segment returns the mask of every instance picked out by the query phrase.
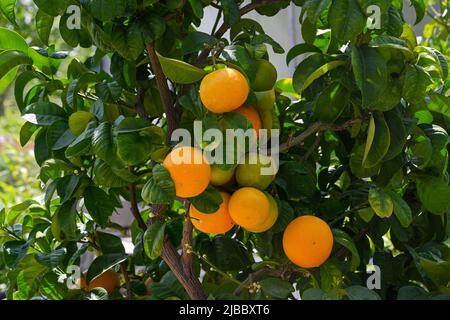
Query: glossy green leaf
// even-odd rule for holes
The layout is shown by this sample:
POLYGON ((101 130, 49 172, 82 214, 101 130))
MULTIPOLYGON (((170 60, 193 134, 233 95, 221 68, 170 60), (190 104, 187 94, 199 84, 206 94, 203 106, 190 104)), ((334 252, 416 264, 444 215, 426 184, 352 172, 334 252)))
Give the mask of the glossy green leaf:
POLYGON ((371 207, 379 217, 384 218, 390 217, 392 215, 394 208, 394 204, 392 199, 389 193, 383 191, 375 188, 370 188, 369 193, 368 200, 371 207))

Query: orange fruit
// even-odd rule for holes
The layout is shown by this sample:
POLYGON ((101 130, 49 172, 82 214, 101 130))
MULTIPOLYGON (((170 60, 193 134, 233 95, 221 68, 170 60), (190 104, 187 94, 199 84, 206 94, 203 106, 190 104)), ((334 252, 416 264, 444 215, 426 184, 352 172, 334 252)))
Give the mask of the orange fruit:
POLYGON ((243 74, 236 70, 231 68, 223 68, 212 72, 205 76, 201 82, 200 87, 200 97, 203 104, 207 109, 215 113, 219 113, 230 112, 240 107, 247 99, 249 92, 249 85, 247 80, 243 74))
POLYGON ((196 209, 194 205, 190 205, 189 213, 191 218, 192 224, 199 230, 205 233, 223 234, 227 232, 233 228, 234 223, 230 216, 228 209, 230 195, 224 192, 220 192, 222 196, 223 201, 217 211, 213 213, 203 213, 196 209))
POLYGON ((305 215, 294 219, 285 229, 283 237, 283 248, 286 255, 293 263, 301 267, 306 268, 318 267, 328 259, 331 253, 333 245, 333 235, 331 230, 327 223, 321 219, 317 217, 309 215, 305 215))
POLYGON ((107 271, 103 273, 94 279, 87 286, 85 276, 83 275, 80 280, 80 287, 86 291, 89 292, 98 287, 104 288, 108 293, 108 294, 112 294, 115 288, 117 288, 120 284, 119 279, 119 275, 115 272, 111 270, 107 270, 107 271))
POLYGON ((262 126, 262 123, 261 118, 258 112, 254 107, 250 106, 243 106, 233 111, 240 114, 249 120, 251 123, 256 132, 256 135, 259 136, 259 132, 262 126))
POLYGON ((194 197, 200 194, 208 187, 211 174, 211 168, 202 151, 196 148, 190 147, 178 147, 170 152, 166 157, 163 163, 163 165, 168 171, 175 185, 176 195, 183 198, 187 198, 194 197))
POLYGON ((277 220, 279 215, 278 206, 275 200, 270 194, 265 194, 268 198, 270 203, 270 207, 269 216, 260 226, 247 230, 256 233, 261 233, 266 231, 273 227, 277 220))
POLYGON ((247 230, 258 228, 269 218, 270 212, 270 202, 266 195, 261 191, 255 188, 249 187, 243 187, 234 192, 229 201, 229 210, 231 217, 236 224, 247 230))

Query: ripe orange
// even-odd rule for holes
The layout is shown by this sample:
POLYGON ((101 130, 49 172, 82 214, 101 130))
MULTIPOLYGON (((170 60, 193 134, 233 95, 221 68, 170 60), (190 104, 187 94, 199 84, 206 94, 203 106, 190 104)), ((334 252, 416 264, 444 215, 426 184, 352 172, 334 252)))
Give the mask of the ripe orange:
POLYGON ((266 193, 266 195, 268 198, 270 203, 270 207, 269 216, 260 226, 252 229, 248 229, 248 231, 250 231, 254 233, 261 233, 266 231, 270 229, 276 223, 279 214, 277 202, 275 200, 271 195, 266 193))
POLYGON ((105 289, 108 293, 108 294, 112 294, 115 288, 117 288, 120 284, 119 279, 119 275, 113 271, 109 270, 94 279, 87 286, 85 276, 83 275, 80 280, 80 287, 86 291, 89 292, 95 288, 100 287, 105 289))
POLYGON ((262 124, 261 118, 258 112, 254 107, 250 106, 243 106, 234 111, 240 114, 248 119, 251 123, 256 132, 257 137, 259 136, 259 132, 261 128, 262 124))
POLYGON ((248 230, 258 228, 269 218, 270 212, 270 202, 266 195, 261 191, 255 188, 249 187, 244 187, 234 192, 229 201, 229 210, 231 217, 235 223, 248 230))
POLYGON ((327 260, 331 253, 333 245, 333 235, 331 230, 327 223, 321 219, 317 217, 309 215, 305 215, 294 219, 287 227, 284 232, 283 239, 283 246, 286 256, 295 264, 301 267, 306 268, 318 267, 327 260))
POLYGON ((200 194, 208 187, 211 174, 211 168, 202 151, 196 148, 190 147, 180 147, 171 151, 166 157, 162 165, 168 170, 175 185, 176 193, 177 196, 185 198, 194 197, 200 194))
POLYGON ((229 203, 230 195, 224 192, 221 192, 222 197, 223 201, 219 208, 216 212, 207 214, 208 213, 203 213, 198 210, 191 204, 189 209, 189 213, 191 218, 192 224, 199 230, 205 233, 223 234, 231 230, 234 225, 234 223, 230 216, 228 209, 229 203))
POLYGON ((207 109, 215 113, 219 113, 230 112, 240 107, 247 99, 249 92, 249 85, 247 80, 241 72, 231 68, 224 68, 212 72, 205 76, 201 82, 200 87, 200 97, 203 104, 207 109))

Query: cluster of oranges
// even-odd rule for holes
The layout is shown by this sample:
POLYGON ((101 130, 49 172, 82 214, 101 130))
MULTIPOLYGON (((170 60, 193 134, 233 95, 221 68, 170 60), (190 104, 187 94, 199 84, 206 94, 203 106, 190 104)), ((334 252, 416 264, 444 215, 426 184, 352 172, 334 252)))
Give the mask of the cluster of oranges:
MULTIPOLYGON (((200 195, 210 185, 231 187, 234 191, 231 195, 221 190, 222 202, 218 210, 213 213, 202 212, 191 204, 189 210, 192 223, 200 231, 213 234, 224 234, 237 225, 252 233, 260 233, 269 230, 277 221, 279 214, 278 202, 265 190, 274 181, 276 172, 262 174, 262 168, 274 168, 271 157, 255 153, 246 153, 244 162, 233 169, 227 170, 215 165, 210 165, 202 150, 192 147, 178 147, 170 152, 162 164, 168 171, 174 183, 177 197, 190 198, 200 195)), ((266 112, 272 112, 275 98, 271 101, 266 98, 258 101, 263 101, 263 106, 255 107, 245 104, 251 88, 255 94, 276 97, 273 89, 276 79, 276 70, 267 60, 258 61, 258 76, 251 86, 245 76, 235 69, 227 68, 216 70, 205 76, 200 85, 200 97, 205 108, 214 113, 237 112, 247 118, 252 124, 254 129, 258 130, 265 126, 260 117, 266 112)), ((292 221, 285 229, 283 239, 283 248, 288 258, 298 266, 307 268, 320 266, 330 255, 333 244, 333 236, 328 224, 316 216, 300 216, 292 221)))

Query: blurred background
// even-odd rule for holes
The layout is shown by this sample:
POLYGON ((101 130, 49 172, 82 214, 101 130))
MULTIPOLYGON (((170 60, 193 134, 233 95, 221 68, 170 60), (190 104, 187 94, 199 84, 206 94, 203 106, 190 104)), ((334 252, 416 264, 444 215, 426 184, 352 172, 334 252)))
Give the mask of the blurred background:
MULTIPOLYGON (((19 141, 19 132, 23 122, 14 101, 14 95, 13 84, 7 87, 3 86, 0 78, 0 210, 33 198, 40 202, 42 195, 39 183, 36 178, 39 173, 34 157, 34 147, 31 141, 22 147, 19 141)), ((290 65, 286 65, 286 53, 293 46, 302 42, 299 21, 300 9, 293 4, 272 17, 265 17, 252 13, 244 16, 259 21, 267 33, 277 41, 286 50, 285 54, 278 54, 270 53, 271 60, 278 70, 279 78, 291 77, 299 60, 293 60, 290 65)), ((435 47, 449 57, 450 12, 450 0, 433 0, 427 9, 426 18, 419 24, 414 27, 419 41, 429 46, 435 47)), ((16 0, 20 5, 17 9, 16 14, 20 32, 30 45, 42 46, 36 32, 34 17, 37 9, 32 0, 16 0)), ((199 29, 204 32, 210 33, 216 18, 217 10, 211 7, 205 13, 205 18, 199 29)), ((124 208, 114 216, 114 221, 126 227, 130 225, 132 221, 128 204, 124 204, 124 208)), ((69 49, 56 30, 58 23, 56 20, 53 28, 54 32, 50 39, 57 51, 64 51, 69 49)), ((96 48, 87 49, 77 48, 69 52, 71 57, 76 57, 83 62, 96 48)), ((410 0, 404 0, 404 17, 408 23, 413 24, 415 20, 415 15, 412 9, 410 0)), ((0 27, 12 28, 5 18, 0 15, 0 27)), ((123 238, 127 251, 133 251, 128 238, 123 238)), ((0 261, 0 294, 2 290, 2 272, 3 268, 0 261)), ((67 69, 63 66, 59 69, 63 71, 67 69)))

